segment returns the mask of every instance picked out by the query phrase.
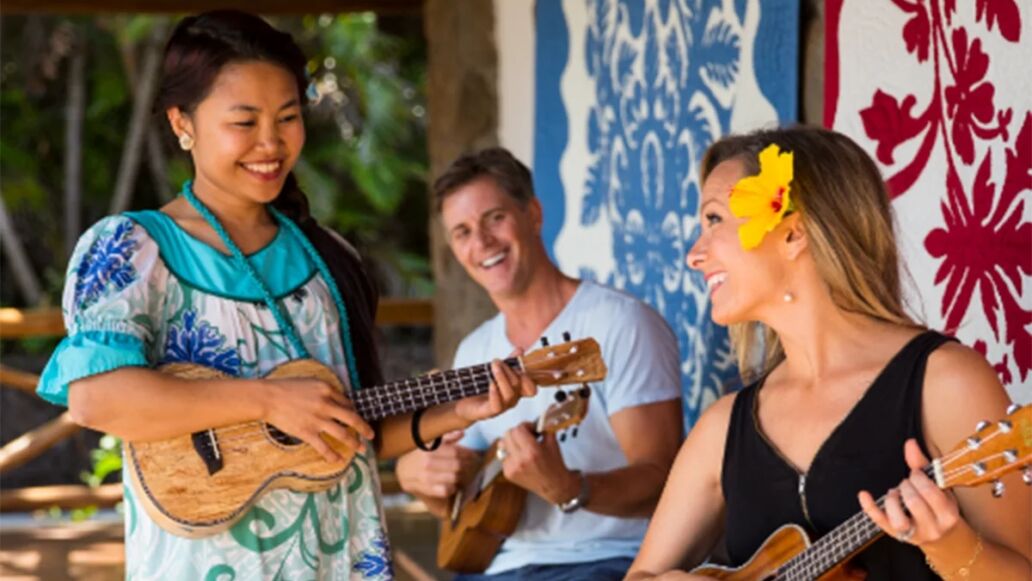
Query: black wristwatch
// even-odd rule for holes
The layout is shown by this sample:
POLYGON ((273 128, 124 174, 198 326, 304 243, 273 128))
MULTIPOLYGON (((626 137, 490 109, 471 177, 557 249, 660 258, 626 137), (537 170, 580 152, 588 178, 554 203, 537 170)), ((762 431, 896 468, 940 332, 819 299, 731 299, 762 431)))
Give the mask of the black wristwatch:
POLYGON ((557 504, 557 508, 564 513, 572 513, 582 508, 588 503, 590 495, 590 489, 587 477, 579 470, 573 471, 580 477, 580 490, 577 496, 568 501, 557 504))

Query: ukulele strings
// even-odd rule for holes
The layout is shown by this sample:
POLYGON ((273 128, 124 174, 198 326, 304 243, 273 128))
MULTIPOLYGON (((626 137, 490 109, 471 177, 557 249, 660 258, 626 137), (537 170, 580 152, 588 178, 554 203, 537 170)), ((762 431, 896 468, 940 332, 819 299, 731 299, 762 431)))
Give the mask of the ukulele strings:
MULTIPOLYGON (((352 393, 353 410, 361 415, 363 411, 385 417, 419 408, 418 404, 436 404, 486 392, 494 379, 489 364, 446 371, 415 379, 415 385, 410 379, 352 393)), ((225 427, 199 431, 212 435, 195 444, 195 448, 211 453, 215 451, 216 446, 262 441, 272 438, 269 423, 257 419, 225 427)), ((532 370, 522 369, 530 376, 544 375, 555 380, 568 373, 562 370, 537 367, 532 370)), ((162 456, 171 460, 181 460, 197 455, 192 453, 181 453, 162 456)), ((512 358, 502 361, 507 365, 524 367, 519 359, 512 358)), ((312 447, 302 441, 299 446, 306 448, 312 447)), ((297 438, 284 432, 285 437, 297 438)))
MULTIPOLYGON (((423 404, 431 403, 426 395, 427 389, 433 389, 433 396, 437 399, 444 394, 444 401, 453 401, 463 396, 486 392, 493 378, 490 369, 486 363, 482 368, 473 367, 455 371, 467 371, 468 377, 456 376, 460 383, 443 375, 431 376, 429 384, 416 383, 416 385, 395 383, 367 390, 358 391, 354 400, 355 408, 364 407, 368 408, 375 404, 375 409, 366 411, 381 412, 385 417, 406 410, 406 406, 417 407, 416 397, 422 399, 423 404), (395 397, 400 399, 376 401, 393 390, 395 397), (410 387, 407 391, 402 391, 403 387, 410 387)), ((268 431, 268 423, 260 421, 251 421, 231 426, 210 430, 215 438, 217 445, 224 445, 265 440, 271 437, 268 431)), ((205 439, 197 445, 210 452, 214 449, 210 439, 205 439)), ((191 454, 165 455, 169 459, 177 460, 190 455, 191 454)), ((552 376, 559 371, 543 369, 539 372, 552 376)))
MULTIPOLYGON (((203 430, 199 433, 211 432, 218 446, 267 440, 272 437, 268 423, 260 421, 250 421, 223 428, 216 428, 209 430, 203 430)), ((469 390, 470 384, 464 386, 444 386, 448 397, 461 396, 469 390)), ((478 377, 473 384, 474 389, 483 389, 489 385, 490 376, 478 377)), ((196 445, 208 452, 212 452, 214 447, 210 438, 206 438, 196 445)), ((171 460, 180 460, 196 455, 192 453, 180 453, 182 454, 162 455, 171 460)), ((394 404, 380 406, 382 410, 395 411, 394 404)), ((396 409, 405 410, 403 404, 396 409)), ((287 436, 294 437, 289 434, 283 433, 287 436)), ((311 447, 305 443, 305 447, 311 447)), ((393 415, 389 413, 385 415, 393 415)))
MULTIPOLYGON (((408 397, 415 403, 412 392, 400 392, 398 387, 393 384, 383 386, 366 390, 360 390, 355 393, 352 401, 354 405, 350 410, 358 412, 358 408, 363 405, 367 407, 375 402, 370 401, 371 397, 384 397, 384 394, 394 390, 394 396, 400 398, 408 397)), ((259 427, 259 432, 264 432, 267 423, 259 420, 253 420, 230 426, 212 429, 216 436, 220 436, 220 441, 232 441, 232 439, 221 440, 221 437, 240 432, 252 432, 255 426, 259 427)), ((421 392, 428 388, 435 388, 435 393, 440 394, 442 390, 436 388, 443 387, 446 397, 453 397, 457 395, 462 395, 462 390, 468 389, 468 385, 455 385, 454 381, 439 384, 421 384, 421 392)), ((484 372, 478 372, 463 380, 474 385, 474 389, 479 388, 481 382, 485 379, 484 372)), ((398 403, 410 403, 403 400, 399 402, 389 402, 376 406, 383 410, 391 409, 398 403)))
MULTIPOLYGON (((789 580, 813 578, 836 565, 872 538, 884 533, 877 524, 861 511, 812 544, 807 550, 789 561, 779 569, 776 578, 789 580)), ((946 467, 972 451, 962 447, 939 458, 943 471, 944 489, 953 485, 953 479, 965 473, 976 470, 971 462, 961 467, 947 470, 946 467)), ((1003 451, 983 457, 981 461, 989 461, 1005 455, 1003 451)), ((996 430, 978 444, 983 445, 1003 432, 996 430)), ((934 477, 933 465, 929 464, 921 469, 927 476, 934 477)), ((875 501, 878 507, 884 511, 887 494, 875 501)))
MULTIPOLYGON (((416 403, 429 404, 441 403, 439 396, 444 395, 443 401, 453 401, 461 397, 486 392, 494 378, 488 363, 483 365, 453 371, 459 372, 466 371, 468 377, 457 376, 451 380, 442 373, 416 380, 429 379, 430 383, 426 384, 418 383, 414 386, 405 381, 386 385, 366 390, 358 390, 354 400, 357 413, 360 407, 368 408, 375 403, 376 409, 364 411, 380 412, 384 418, 417 407, 416 403), (384 400, 384 394, 394 390, 394 397, 403 399, 384 400), (430 401, 426 394, 427 389, 433 389, 434 401, 430 401), (416 402, 417 395, 423 402, 416 402)), ((242 424, 213 430, 217 445, 263 440, 271 437, 267 432, 267 423, 259 421, 253 421, 242 424), (232 433, 233 437, 225 437, 232 433)), ((211 440, 207 439, 197 445, 211 452, 213 447, 211 440)), ((538 372, 554 378, 556 373, 563 372, 544 368, 538 372)))

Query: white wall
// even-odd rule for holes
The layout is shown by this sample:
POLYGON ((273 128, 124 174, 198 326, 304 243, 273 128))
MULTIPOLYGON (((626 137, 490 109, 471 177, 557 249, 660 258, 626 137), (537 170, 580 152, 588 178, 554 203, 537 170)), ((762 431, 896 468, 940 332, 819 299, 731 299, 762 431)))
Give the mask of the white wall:
POLYGON ((496 45, 498 53, 499 87, 499 123, 498 134, 500 145, 512 151, 514 155, 531 168, 533 163, 535 51, 534 0, 494 0, 496 45))

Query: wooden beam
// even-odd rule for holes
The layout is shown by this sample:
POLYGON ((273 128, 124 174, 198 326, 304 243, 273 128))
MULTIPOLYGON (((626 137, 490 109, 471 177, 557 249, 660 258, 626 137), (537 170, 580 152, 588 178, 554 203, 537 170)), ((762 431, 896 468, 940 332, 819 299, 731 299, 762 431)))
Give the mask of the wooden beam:
MULTIPOLYGON (((90 506, 101 508, 111 507, 121 500, 123 495, 123 485, 118 483, 100 485, 97 489, 84 485, 53 485, 12 489, 5 489, 0 497, 0 512, 26 512, 58 506, 63 509, 84 508, 90 506)), ((426 509, 420 502, 405 506, 405 511, 425 513, 426 509)), ((386 494, 394 493, 385 483, 383 487, 386 494)), ((387 481, 387 472, 381 472, 381 479, 387 481)))
POLYGON ((56 443, 79 431, 81 427, 72 421, 68 412, 64 412, 63 414, 39 427, 7 443, 0 451, 0 475, 35 458, 50 448, 56 443))
POLYGON ((18 370, 8 366, 0 364, 0 385, 14 388, 34 394, 39 381, 38 375, 18 370))
MULTIPOLYGON (((61 336, 65 334, 63 318, 60 308, 22 310, 11 308, 0 308, 0 339, 16 339, 40 336, 61 336)), ((398 325, 429 326, 433 324, 433 303, 427 299, 381 298, 376 319, 377 324, 387 326, 398 325)))
POLYGON ((53 13, 58 14, 145 13, 185 14, 202 12, 215 9, 236 9, 261 14, 307 14, 357 12, 371 11, 384 14, 417 13, 422 9, 423 0, 294 0, 290 2, 279 0, 150 0, 146 3, 135 0, 3 0, 2 13, 53 13))
POLYGON ((436 581, 435 577, 418 563, 415 559, 399 548, 392 546, 392 555, 400 570, 407 574, 415 581, 436 581))
POLYGON ((0 497, 0 512, 30 512, 36 510, 44 510, 55 506, 65 509, 83 508, 93 506, 100 508, 114 507, 122 499, 123 493, 122 484, 103 484, 95 489, 84 485, 57 485, 33 487, 17 489, 6 489, 0 497))
POLYGON ((418 299, 386 298, 380 300, 376 320, 376 325, 387 326, 403 325, 422 326, 432 326, 434 317, 433 303, 428 299, 418 299))
POLYGON ((47 336, 61 336, 65 334, 64 324, 61 310, 57 308, 22 310, 11 308, 0 308, 0 339, 16 339, 28 337, 47 336))

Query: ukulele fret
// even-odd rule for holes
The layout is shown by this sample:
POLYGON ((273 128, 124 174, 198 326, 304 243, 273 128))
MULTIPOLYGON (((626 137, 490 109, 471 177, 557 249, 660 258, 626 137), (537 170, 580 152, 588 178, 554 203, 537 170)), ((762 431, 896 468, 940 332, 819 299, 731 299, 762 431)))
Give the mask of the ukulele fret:
MULTIPOLYGON (((796 580, 814 580, 835 571, 886 533, 863 511, 859 511, 820 538, 811 542, 802 528, 793 522, 775 530, 745 564, 731 568, 706 564, 691 570, 696 574, 713 578, 796 580), (768 568, 774 563, 782 563, 775 570, 768 568)), ((1032 437, 1014 435, 1015 427, 1020 426, 1024 434, 1032 434, 1032 407, 1013 404, 1007 408, 1007 418, 994 423, 980 421, 973 435, 957 444, 952 450, 921 469, 943 491, 959 486, 973 487, 992 482, 994 496, 999 497, 1005 491, 1000 477, 1012 471, 1022 471, 1024 482, 1032 485, 1032 437)), ((887 494, 874 502, 879 509, 885 510, 887 494)), ((898 543, 903 541, 895 539, 887 542, 898 543)))
MULTIPOLYGON (((124 457, 130 486, 150 518, 169 533, 188 538, 199 538, 229 530, 267 490, 282 489, 312 492, 327 491, 345 478, 356 453, 352 446, 333 437, 326 441, 340 458, 329 462, 312 446, 266 422, 251 420, 154 441, 123 441, 124 457)), ((387 383, 376 387, 352 385, 350 391, 337 370, 310 358, 288 361, 261 376, 268 380, 303 379, 320 381, 349 397, 357 413, 369 422, 487 392, 493 378, 488 364, 387 383)), ((541 385, 559 385, 583 373, 596 381, 605 378, 606 370, 597 342, 589 338, 545 348, 504 361, 511 367, 534 378, 541 385)), ((160 372, 188 380, 227 377, 222 371, 196 364, 179 362, 158 366, 160 372)))
MULTIPOLYGON (((883 531, 863 512, 858 512, 822 537, 813 542, 810 548, 786 562, 778 571, 776 579, 787 581, 813 579, 828 571, 879 536, 883 531)), ((923 469, 927 476, 934 476, 934 465, 928 465, 923 469)), ((882 496, 876 503, 878 507, 884 510, 886 497, 882 496)))
MULTIPOLYGON (((358 390, 353 393, 353 401, 359 414, 369 422, 393 415, 397 415, 487 392, 492 378, 489 363, 465 368, 434 373, 422 377, 392 382, 381 386, 358 390)), ((519 359, 512 358, 503 362, 514 368, 519 368, 519 359)))

